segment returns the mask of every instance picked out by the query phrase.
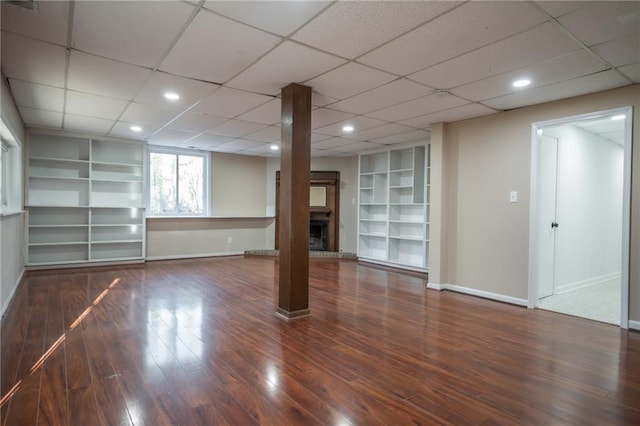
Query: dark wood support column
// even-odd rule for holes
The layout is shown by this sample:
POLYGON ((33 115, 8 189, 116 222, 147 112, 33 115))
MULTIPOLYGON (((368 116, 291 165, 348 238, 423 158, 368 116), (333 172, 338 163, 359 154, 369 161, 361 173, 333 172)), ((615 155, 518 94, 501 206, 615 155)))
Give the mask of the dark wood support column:
POLYGON ((281 124, 281 153, 279 211, 280 218, 279 229, 279 301, 277 314, 288 319, 303 317, 310 315, 308 303, 309 257, 309 207, 310 161, 311 109, 311 88, 293 83, 282 89, 281 96, 282 113, 281 124))

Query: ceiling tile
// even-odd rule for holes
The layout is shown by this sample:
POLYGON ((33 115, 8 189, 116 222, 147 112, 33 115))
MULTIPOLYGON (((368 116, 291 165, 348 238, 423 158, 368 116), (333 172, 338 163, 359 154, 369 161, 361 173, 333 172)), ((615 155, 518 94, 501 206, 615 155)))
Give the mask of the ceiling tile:
POLYGON ((640 83, 640 63, 635 63, 637 64, 632 64, 622 67, 618 68, 620 72, 621 72, 626 76, 628 77, 636 83, 640 83))
POLYGON ((356 143, 358 142, 353 140, 337 137, 313 143, 312 146, 313 149, 329 149, 333 148, 340 147, 356 143))
POLYGON ((190 145, 197 146, 202 148, 206 148, 223 144, 228 142, 234 139, 233 137, 229 137, 209 134, 210 133, 203 133, 189 140, 188 143, 190 145))
POLYGON ((230 18, 237 20, 260 29, 281 35, 288 35, 310 19, 331 2, 325 1, 206 1, 204 7, 230 18))
POLYGON ((362 114, 366 113, 421 97, 433 92, 433 90, 420 84, 412 82, 406 79, 399 79, 385 85, 331 105, 331 108, 356 114, 362 114))
POLYGON ((102 135, 107 134, 114 124, 114 120, 107 120, 99 118, 70 114, 66 113, 64 117, 64 123, 63 128, 66 130, 76 131, 102 135))
POLYGON ((353 114, 333 110, 325 108, 319 108, 311 112, 311 124, 312 129, 320 128, 325 126, 339 121, 348 119, 353 117, 353 114))
POLYGON ((145 139, 149 137, 158 127, 143 126, 139 126, 143 129, 139 132, 135 132, 131 130, 131 126, 139 124, 119 121, 114 125, 109 134, 110 136, 131 138, 134 139, 145 139))
POLYGON ((229 82, 228 86, 249 91, 273 95, 279 95, 282 88, 293 82, 302 82, 339 65, 345 62, 345 60, 301 45, 287 40, 229 82))
POLYGON ((521 91, 524 89, 512 87, 513 81, 525 78, 531 80, 531 85, 526 87, 525 90, 561 81, 566 80, 601 71, 607 68, 602 62, 586 51, 582 50, 571 54, 514 71, 495 76, 459 87, 451 90, 453 94, 475 101, 479 101, 521 91))
POLYGON ((428 128, 432 123, 447 122, 453 122, 475 117, 496 113, 496 111, 492 109, 482 105, 474 103, 431 114, 426 115, 399 122, 401 124, 417 128, 428 128))
POLYGON ((124 121, 137 124, 155 126, 156 128, 165 124, 178 115, 178 111, 168 109, 152 105, 136 103, 131 103, 122 115, 121 120, 124 121))
POLYGON ((358 152, 365 151, 382 148, 382 145, 370 142, 359 142, 352 144, 332 148, 333 151, 342 152, 358 152))
POLYGON ((337 99, 344 99, 379 86, 398 78, 394 75, 373 69, 366 66, 351 62, 347 64, 328 72, 305 83, 306 85, 311 86, 313 90, 337 99))
POLYGON ((268 143, 257 146, 251 148, 245 149, 244 153, 263 154, 272 153, 277 151, 279 150, 272 150, 271 147, 272 144, 268 143))
POLYGON ((563 82, 537 88, 496 98, 482 103, 491 107, 504 110, 556 100, 605 90, 623 86, 629 84, 627 80, 623 78, 614 71, 610 70, 563 82))
POLYGON ((374 127, 386 124, 384 121, 362 116, 358 116, 319 128, 314 129, 314 132, 334 136, 345 136, 349 135, 343 129, 344 126, 349 125, 353 127, 355 132, 362 131, 374 127))
POLYGON ((388 121, 397 121, 452 108, 463 105, 469 102, 456 96, 448 94, 446 93, 437 93, 394 106, 373 112, 367 114, 368 116, 388 121))
POLYGON ((220 86, 214 84, 177 76, 157 71, 150 78, 136 97, 135 101, 163 106, 174 109, 183 109, 191 106, 198 101, 206 97, 215 91, 220 86), (166 93, 175 93, 181 97, 176 100, 169 100, 163 95, 166 93))
POLYGON ((214 128, 209 130, 208 133, 224 136, 239 138, 249 134, 266 127, 265 125, 256 123, 232 119, 214 128))
POLYGON ((568 1, 551 0, 547 1, 534 1, 548 13, 554 17, 559 17, 567 14, 576 10, 587 6, 593 3, 593 1, 573 1, 575 0, 568 1))
POLYGON ((211 95, 198 103, 191 111, 207 113, 223 117, 232 118, 242 114, 256 107, 272 100, 273 97, 242 91, 225 87, 221 87, 211 95))
POLYGON ((392 124, 388 124, 363 131, 354 133, 344 137, 346 137, 363 141, 368 141, 379 138, 393 135, 403 133, 414 130, 414 129, 406 126, 390 123, 392 124))
POLYGON ((311 141, 312 145, 313 143, 328 139, 329 139, 332 137, 328 135, 324 135, 315 133, 311 133, 311 141))
POLYGON ((239 119, 259 123, 272 125, 281 122, 281 99, 276 98, 238 117, 239 119))
POLYGON ((78 92, 67 90, 66 113, 113 120, 117 119, 129 103, 123 100, 110 98, 78 92))
POLYGON ((181 75, 217 83, 224 83, 271 49, 280 42, 280 38, 238 23, 205 10, 201 10, 183 34, 161 65, 160 69, 181 75))
POLYGON ((159 2, 129 1, 120 2, 102 1, 80 1, 75 4, 71 47, 90 53, 124 62, 147 67, 156 66, 178 35, 194 11, 194 7, 186 3, 165 1, 159 2))
POLYGON ((548 23, 447 61, 410 75, 409 78, 433 87, 448 89, 467 83, 532 64, 580 49, 580 47, 555 25, 548 23), (537 48, 531 49, 531 45, 537 48))
POLYGON ((120 99, 131 100, 142 87, 145 81, 152 72, 143 68, 106 59, 72 50, 71 53, 68 77, 68 88, 73 90, 120 99))
POLYGON ((37 13, 19 7, 3 1, 1 7, 1 24, 2 30, 9 31, 47 42, 65 46, 67 39, 67 35, 69 8, 69 2, 64 1, 42 1, 38 2, 38 9, 37 13))
POLYGON ((148 143, 155 145, 176 146, 185 141, 198 135, 196 132, 191 132, 165 128, 159 131, 148 138, 148 143))
POLYGON ((243 139, 235 139, 231 141, 217 146, 216 145, 216 150, 223 151, 233 151, 242 150, 258 146, 263 145, 263 142, 247 140, 243 139))
POLYGON ((597 54, 610 63, 615 66, 621 66, 630 64, 640 62, 640 34, 634 34, 634 35, 620 38, 596 45, 591 49, 597 54))
POLYGON ((14 79, 9 79, 10 88, 17 106, 53 111, 62 112, 64 104, 64 89, 42 85, 14 79))
POLYGON ((372 142, 379 144, 389 145, 393 144, 413 142, 426 142, 430 140, 430 133, 426 131, 422 130, 414 130, 408 132, 397 134, 390 136, 379 138, 373 139, 372 142))
POLYGON ((543 22, 545 18, 542 14, 525 2, 469 2, 460 7, 362 57, 359 61, 377 68, 402 75, 409 74, 525 30, 543 22))
POLYGON ((281 137, 281 128, 276 126, 270 126, 263 129, 244 136, 245 139, 258 141, 265 142, 270 142, 279 141, 281 137))
POLYGON ((53 86, 64 88, 66 61, 66 48, 8 33, 3 31, 1 37, 1 53, 2 73, 7 77, 53 86))
POLYGON ((335 3, 316 18, 292 36, 292 38, 312 46, 349 58, 354 58, 445 12, 455 7, 459 2, 369 2, 346 1, 335 3))
POLYGON ((312 91, 312 105, 316 107, 322 107, 328 105, 337 101, 339 99, 329 97, 312 91))
POLYGON ((167 125, 167 127, 172 129, 194 131, 199 133, 217 126, 227 121, 227 118, 215 116, 210 114, 197 113, 191 112, 185 112, 167 125))
POLYGON ((628 35, 638 33, 640 26, 640 7, 637 1, 606 1, 602 2, 595 2, 591 5, 559 18, 559 22, 565 26, 569 31, 587 45, 590 46, 628 35))
POLYGON ((60 129, 62 125, 62 120, 63 114, 60 112, 49 111, 23 107, 19 107, 18 109, 25 125, 32 127, 53 128, 60 129))

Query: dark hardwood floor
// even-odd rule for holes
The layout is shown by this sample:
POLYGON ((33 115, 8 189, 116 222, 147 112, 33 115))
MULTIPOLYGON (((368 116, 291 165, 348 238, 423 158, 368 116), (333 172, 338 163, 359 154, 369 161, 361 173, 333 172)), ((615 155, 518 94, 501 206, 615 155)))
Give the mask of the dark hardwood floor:
POLYGON ((376 269, 350 261, 311 258, 310 299, 311 317, 290 322, 277 318, 277 261, 272 258, 237 258, 151 262, 141 266, 65 271, 28 272, 2 324, 1 416, 3 425, 165 425, 267 425, 536 424, 640 424, 640 335, 609 325, 548 312, 526 309, 454 293, 426 290, 421 278, 376 269))

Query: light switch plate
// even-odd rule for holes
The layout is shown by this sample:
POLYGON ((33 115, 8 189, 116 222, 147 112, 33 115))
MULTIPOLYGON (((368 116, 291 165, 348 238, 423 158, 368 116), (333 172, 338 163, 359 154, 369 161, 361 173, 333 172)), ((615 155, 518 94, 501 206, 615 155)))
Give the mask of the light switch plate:
POLYGON ((518 202, 518 191, 510 191, 509 197, 509 201, 512 203, 514 203, 518 202))

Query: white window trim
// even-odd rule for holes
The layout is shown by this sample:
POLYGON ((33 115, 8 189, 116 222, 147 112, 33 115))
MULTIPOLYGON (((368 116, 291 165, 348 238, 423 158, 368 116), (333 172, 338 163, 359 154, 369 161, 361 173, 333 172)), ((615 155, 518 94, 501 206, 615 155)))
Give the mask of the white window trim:
POLYGON ((151 218, 156 217, 204 217, 209 216, 210 212, 210 153, 206 151, 151 145, 147 145, 146 159, 147 165, 146 180, 147 182, 145 194, 146 209, 147 211, 146 216, 151 218), (198 156, 204 158, 203 207, 203 211, 199 214, 172 212, 165 214, 155 213, 151 211, 150 199, 151 187, 151 170, 150 157, 152 153, 159 153, 179 155, 183 155, 198 156))

